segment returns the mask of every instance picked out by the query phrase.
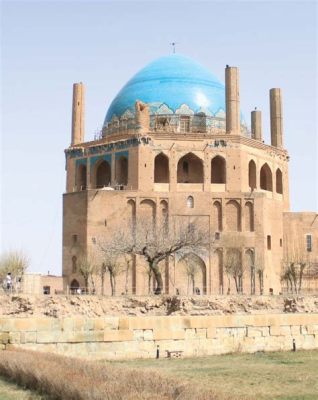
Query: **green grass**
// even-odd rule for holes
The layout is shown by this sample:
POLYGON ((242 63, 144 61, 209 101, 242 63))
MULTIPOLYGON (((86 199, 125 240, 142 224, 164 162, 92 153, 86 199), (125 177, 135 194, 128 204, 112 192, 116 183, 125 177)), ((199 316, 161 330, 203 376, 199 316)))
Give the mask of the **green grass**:
POLYGON ((28 390, 24 390, 20 387, 15 384, 10 382, 6 380, 2 377, 0 377, 0 400, 43 400, 44 398, 37 395, 28 390))
POLYGON ((173 359, 117 361, 111 363, 150 370, 154 369, 172 376, 179 377, 191 381, 194 385, 199 384, 214 390, 216 394, 252 399, 302 400, 318 400, 318 351, 297 351, 296 353, 287 352, 245 354, 234 354, 218 356, 211 356, 204 358, 182 359, 173 359))

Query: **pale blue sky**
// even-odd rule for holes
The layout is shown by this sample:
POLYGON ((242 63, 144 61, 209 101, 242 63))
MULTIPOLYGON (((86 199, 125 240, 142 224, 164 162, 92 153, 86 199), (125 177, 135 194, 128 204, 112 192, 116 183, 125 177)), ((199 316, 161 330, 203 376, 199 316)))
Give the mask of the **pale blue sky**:
POLYGON ((31 271, 61 273, 62 233, 62 195, 65 186, 64 149, 70 145, 72 83, 82 81, 86 84, 86 139, 92 139, 94 131, 101 126, 111 100, 130 77, 147 63, 172 51, 169 42, 178 41, 178 51, 195 59, 210 69, 215 75, 224 81, 224 68, 226 64, 240 67, 241 80, 241 104, 246 120, 250 120, 250 111, 256 106, 263 111, 263 127, 265 139, 269 144, 269 105, 268 92, 271 87, 281 87, 283 91, 285 144, 290 154, 290 190, 292 210, 317 211, 317 3, 305 1, 232 2, 196 1, 130 1, 96 2, 56 1, 20 2, 9 1, 1 3, 1 72, 2 115, 1 136, 1 186, 2 192, 1 221, 2 235, 1 250, 23 248, 31 256, 31 271))

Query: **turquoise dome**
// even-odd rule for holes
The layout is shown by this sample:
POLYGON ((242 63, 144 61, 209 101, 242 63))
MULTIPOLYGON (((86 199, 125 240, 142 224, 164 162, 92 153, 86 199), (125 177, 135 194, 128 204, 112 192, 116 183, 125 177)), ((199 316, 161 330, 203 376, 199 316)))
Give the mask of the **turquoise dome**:
POLYGON ((207 115, 212 116, 217 114, 224 117, 225 107, 225 86, 210 71, 195 61, 185 56, 177 54, 172 54, 155 60, 146 66, 130 79, 113 100, 108 110, 104 124, 105 126, 114 117, 121 118, 124 114, 127 118, 135 116, 135 101, 139 100, 149 105, 150 114, 192 114, 203 112, 207 115))

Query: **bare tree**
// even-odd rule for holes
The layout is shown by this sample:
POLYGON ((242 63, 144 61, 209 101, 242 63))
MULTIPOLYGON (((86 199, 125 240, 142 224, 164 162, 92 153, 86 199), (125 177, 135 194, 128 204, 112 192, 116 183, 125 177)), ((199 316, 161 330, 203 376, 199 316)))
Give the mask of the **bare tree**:
POLYGON ((81 255, 78 260, 78 270, 79 272, 83 277, 85 284, 85 291, 88 292, 89 286, 89 281, 91 281, 91 284, 94 290, 95 286, 94 279, 93 277, 97 270, 97 263, 96 256, 92 254, 87 254, 85 255, 81 255))
POLYGON ((222 243, 225 249, 225 256, 224 263, 225 271, 230 282, 231 277, 234 280, 237 293, 242 293, 243 289, 243 280, 244 270, 242 256, 242 250, 244 243, 244 238, 240 236, 227 236, 222 238, 222 243))
POLYGON ((29 258, 23 251, 19 250, 15 250, 2 254, 0 257, 0 277, 2 281, 8 273, 11 273, 13 278, 21 280, 24 274, 29 266, 30 262, 29 258))
POLYGON ((192 294, 195 294, 195 281, 196 277, 199 272, 200 268, 200 266, 194 258, 190 256, 186 255, 180 260, 182 260, 185 266, 185 271, 188 278, 188 295, 189 293, 190 284, 191 282, 192 290, 192 294))
POLYGON ((310 267, 310 253, 306 251, 305 242, 303 237, 297 233, 290 233, 284 236, 284 241, 285 245, 284 248, 283 265, 281 277, 281 280, 286 282, 287 286, 287 290, 289 289, 293 292, 297 294, 301 291, 304 272, 306 268, 310 267))
POLYGON ((159 263, 168 257, 182 250, 187 249, 194 252, 203 246, 209 246, 209 232, 204 228, 199 225, 196 221, 192 222, 181 220, 176 220, 174 226, 169 226, 167 220, 161 224, 157 224, 153 221, 139 219, 134 226, 127 229, 117 230, 117 238, 114 242, 115 248, 126 254, 143 256, 147 263, 150 270, 154 276, 156 281, 156 287, 155 294, 161 294, 163 289, 163 281, 159 263))
POLYGON ((258 276, 260 293, 262 296, 264 292, 264 268, 265 270, 264 258, 261 252, 254 250, 254 266, 255 272, 258 276))

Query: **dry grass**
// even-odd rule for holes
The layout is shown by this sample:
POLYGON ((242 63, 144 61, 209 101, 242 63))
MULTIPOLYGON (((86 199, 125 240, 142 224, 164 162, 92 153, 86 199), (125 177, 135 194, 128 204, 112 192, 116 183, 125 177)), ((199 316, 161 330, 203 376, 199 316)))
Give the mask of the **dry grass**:
POLYGON ((150 371, 114 365, 81 360, 50 354, 27 351, 1 351, 0 356, 0 375, 12 380, 24 387, 48 395, 50 399, 63 400, 167 400, 214 400, 225 399, 225 397, 217 397, 212 390, 206 390, 201 387, 190 385, 184 379, 169 377, 154 370, 150 371))
POLYGON ((307 351, 263 353, 249 354, 230 354, 218 356, 211 356, 202 358, 149 360, 114 361, 112 365, 123 365, 127 367, 151 370, 162 371, 168 376, 176 378, 180 377, 196 384, 213 389, 217 395, 230 397, 234 394, 243 399, 248 399, 266 400, 270 399, 281 400, 318 400, 318 350, 307 350, 307 351))
POLYGON ((43 400, 43 397, 40 396, 28 390, 24 390, 24 389, 11 382, 8 381, 3 378, 0 378, 0 399, 3 400, 43 400))

